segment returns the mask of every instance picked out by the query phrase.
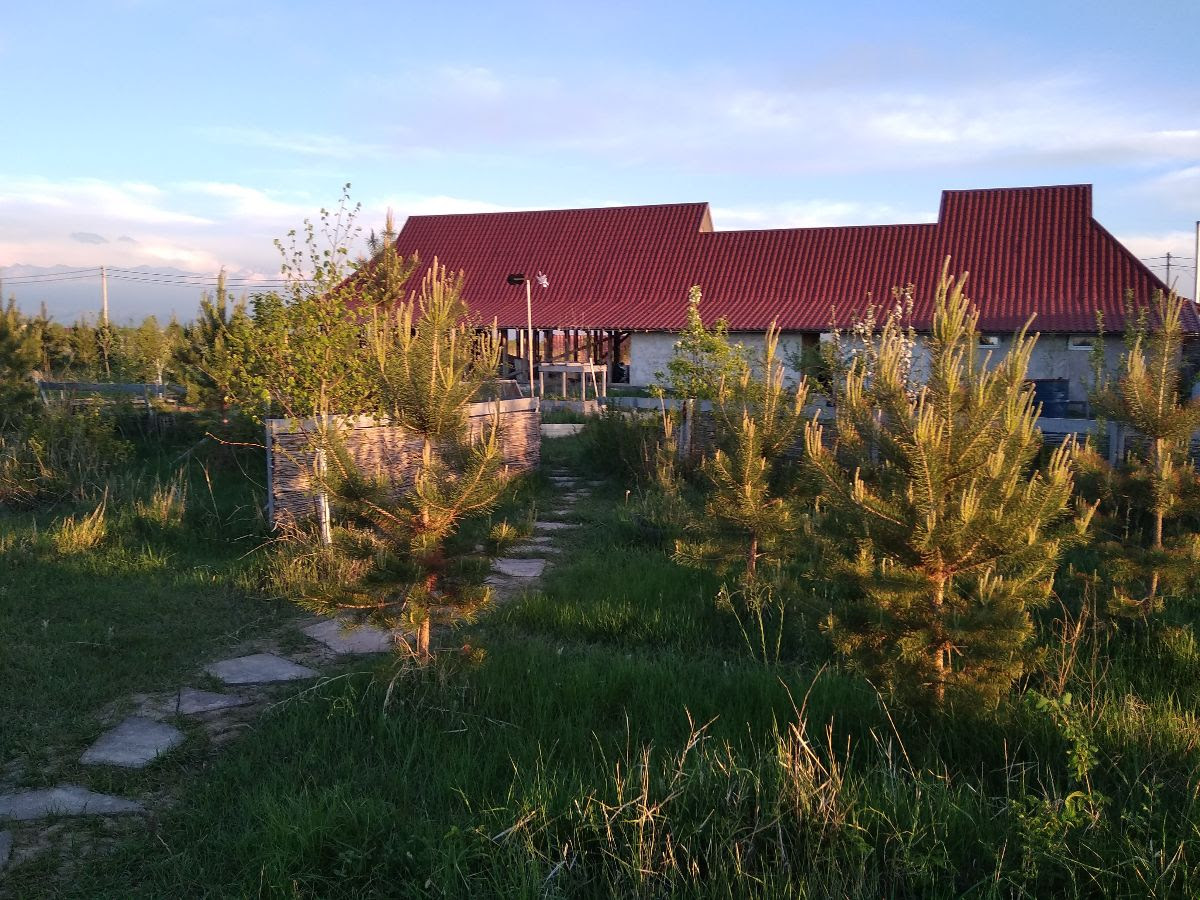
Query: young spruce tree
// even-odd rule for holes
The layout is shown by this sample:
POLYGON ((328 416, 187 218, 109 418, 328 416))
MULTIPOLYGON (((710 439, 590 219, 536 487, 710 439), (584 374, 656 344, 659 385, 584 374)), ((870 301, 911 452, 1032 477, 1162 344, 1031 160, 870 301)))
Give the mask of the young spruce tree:
POLYGON ((978 346, 977 316, 964 292, 966 276, 951 280, 948 259, 937 289, 926 379, 918 385, 912 374, 912 344, 906 330, 894 316, 886 320, 872 350, 850 361, 837 386, 837 446, 826 448, 819 422, 806 425, 807 458, 822 490, 831 545, 846 547, 841 569, 851 581, 850 598, 835 608, 830 619, 832 639, 841 651, 902 696, 941 705, 949 699, 995 702, 1031 661, 1031 608, 1047 599, 1061 546, 1060 529, 1073 493, 1069 446, 1056 449, 1043 469, 1034 468, 1043 441, 1036 425, 1037 410, 1024 376, 1035 338, 1018 333, 1008 354, 991 365, 978 346))

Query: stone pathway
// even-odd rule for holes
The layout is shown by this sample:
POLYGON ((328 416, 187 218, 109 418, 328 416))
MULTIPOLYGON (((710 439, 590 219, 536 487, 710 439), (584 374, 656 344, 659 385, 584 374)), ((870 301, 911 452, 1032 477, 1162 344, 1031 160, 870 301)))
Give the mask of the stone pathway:
POLYGON ((62 785, 52 788, 19 792, 0 797, 0 819, 19 822, 45 818, 51 816, 111 815, 139 813, 145 811, 141 804, 123 798, 93 792, 77 785, 62 785))
POLYGON ((303 633, 327 647, 338 655, 355 654, 367 654, 387 652, 395 647, 395 637, 392 633, 370 626, 364 626, 348 629, 340 623, 334 620, 320 622, 303 629, 303 633))
POLYGON ((142 768, 183 742, 184 734, 173 726, 140 716, 130 716, 114 728, 104 734, 81 755, 80 762, 85 765, 109 765, 127 768, 142 768))
MULTIPOLYGON (((138 695, 133 698, 138 713, 126 717, 98 737, 79 759, 82 765, 138 769, 151 765, 184 742, 185 734, 167 720, 187 717, 202 722, 214 744, 248 725, 265 704, 272 686, 317 678, 319 671, 294 659, 264 651, 209 663, 203 673, 238 690, 226 693, 188 687, 163 695, 138 695)), ((523 588, 540 578, 552 561, 546 557, 562 552, 555 542, 561 533, 579 527, 578 523, 560 520, 573 512, 574 504, 589 497, 592 488, 604 482, 582 482, 567 472, 550 472, 549 480, 559 493, 547 519, 534 522, 533 533, 511 548, 518 555, 494 559, 488 583, 507 594, 523 588)), ((77 784, 61 784, 51 788, 0 793, 0 824, 37 822, 58 817, 92 817, 137 816, 148 811, 136 800, 95 792, 77 784)), ((395 649, 396 635, 367 625, 348 629, 340 621, 325 619, 299 629, 322 649, 318 652, 292 654, 318 665, 338 656, 383 653, 395 649)), ((29 858, 47 848, 59 825, 28 834, 21 828, 0 830, 0 874, 8 863, 29 858)))
POLYGON ((314 678, 318 674, 315 670, 270 653, 260 653, 213 663, 205 667, 205 671, 230 685, 258 684, 314 678))

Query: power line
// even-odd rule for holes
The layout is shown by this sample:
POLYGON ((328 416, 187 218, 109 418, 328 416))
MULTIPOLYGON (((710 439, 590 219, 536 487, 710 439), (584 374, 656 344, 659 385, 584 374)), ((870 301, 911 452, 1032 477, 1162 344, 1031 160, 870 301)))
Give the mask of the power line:
MULTIPOLYGON (((178 279, 202 280, 208 282, 215 282, 221 278, 219 274, 175 272, 161 272, 143 269, 131 269, 119 267, 109 267, 109 272, 118 272, 136 276, 159 277, 178 279)), ((287 283, 293 280, 282 277, 225 276, 226 283, 245 282, 260 283, 287 283)), ((308 279, 293 279, 295 280, 308 281, 308 279)))
POLYGON ((99 269, 98 271, 89 274, 57 277, 49 277, 33 281, 24 281, 13 278, 5 278, 0 275, 0 282, 5 286, 34 286, 62 281, 68 281, 85 280, 99 277, 99 269))
POLYGON ((0 278, 6 283, 11 283, 40 280, 54 280, 64 277, 91 277, 99 274, 99 267, 93 267, 89 269, 78 269, 34 274, 5 276, 0 272, 0 278))

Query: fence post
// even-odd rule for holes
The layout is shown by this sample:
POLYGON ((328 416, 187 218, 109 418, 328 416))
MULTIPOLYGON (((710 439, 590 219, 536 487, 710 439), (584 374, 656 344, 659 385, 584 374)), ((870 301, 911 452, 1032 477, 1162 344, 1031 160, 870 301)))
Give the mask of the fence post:
POLYGON ((677 444, 677 453, 680 458, 686 459, 691 456, 693 441, 693 434, 695 418, 695 399, 686 399, 681 402, 680 432, 677 444))
POLYGON ((274 483, 274 450, 273 429, 269 420, 264 424, 265 436, 265 442, 267 450, 266 456, 267 473, 266 471, 267 501, 266 509, 268 529, 273 531, 275 526, 274 515, 274 499, 273 495, 274 483))
POLYGON ((1123 461, 1125 454, 1126 428, 1123 423, 1108 421, 1108 461, 1110 465, 1115 467, 1123 461))
MULTIPOLYGON (((325 546, 330 546, 332 542, 331 527, 329 505, 327 493, 323 489, 316 495, 316 510, 320 542, 325 546)), ((321 448, 316 450, 315 457, 315 468, 317 476, 322 488, 327 471, 325 450, 321 448)))

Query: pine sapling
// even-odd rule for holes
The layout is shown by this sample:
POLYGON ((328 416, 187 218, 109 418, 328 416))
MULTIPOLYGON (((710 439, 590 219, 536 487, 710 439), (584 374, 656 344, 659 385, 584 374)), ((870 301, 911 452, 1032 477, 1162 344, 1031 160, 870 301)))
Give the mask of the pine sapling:
MULTIPOLYGON (((839 570, 851 584, 850 597, 834 607, 829 624, 835 645, 873 677, 890 684, 899 694, 941 705, 949 698, 995 701, 1035 658, 1030 609, 1046 600, 1061 549, 1072 488, 1069 445, 1055 450, 1044 467, 1035 466, 1043 442, 1036 426, 1037 410, 1024 376, 1035 339, 1020 331, 1009 353, 992 366, 979 349, 977 314, 964 292, 966 276, 951 279, 948 259, 936 291, 926 379, 920 384, 912 369, 913 345, 900 318, 889 317, 873 340, 874 350, 851 361, 837 386, 836 446, 825 446, 822 426, 815 420, 806 425, 807 458, 826 511, 822 524, 831 547, 841 547, 839 570)), ((1086 514, 1075 525, 1086 528, 1086 514)))

